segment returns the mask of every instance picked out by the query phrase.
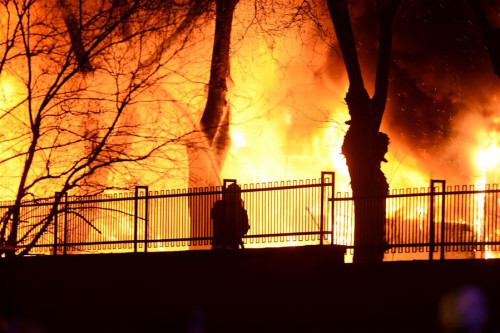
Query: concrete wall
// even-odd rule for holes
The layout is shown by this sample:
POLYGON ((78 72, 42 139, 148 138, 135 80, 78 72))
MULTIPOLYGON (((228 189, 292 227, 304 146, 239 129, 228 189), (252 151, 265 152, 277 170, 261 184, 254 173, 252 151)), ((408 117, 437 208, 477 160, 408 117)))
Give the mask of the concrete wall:
POLYGON ((325 246, 312 246, 299 248, 246 250, 234 252, 216 251, 194 251, 171 253, 63 256, 22 258, 15 263, 0 261, 4 301, 1 308, 4 326, 15 321, 24 331, 63 332, 440 332, 437 321, 438 303, 445 293, 467 283, 482 288, 488 298, 491 316, 486 328, 491 331, 499 327, 500 307, 500 261, 469 260, 438 262, 394 262, 358 265, 342 263, 342 249, 325 246))

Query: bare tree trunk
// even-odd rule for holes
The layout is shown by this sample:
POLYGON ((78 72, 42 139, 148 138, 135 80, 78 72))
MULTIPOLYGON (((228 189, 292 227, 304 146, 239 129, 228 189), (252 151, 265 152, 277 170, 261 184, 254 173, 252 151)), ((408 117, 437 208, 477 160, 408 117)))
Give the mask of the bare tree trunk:
POLYGON ((342 148, 350 174, 355 207, 354 256, 354 262, 377 262, 382 261, 386 247, 385 236, 386 208, 386 197, 388 193, 388 183, 381 169, 381 162, 386 161, 384 156, 388 148, 389 139, 387 135, 379 131, 387 97, 388 74, 391 55, 392 21, 401 0, 380 0, 377 4, 380 25, 379 38, 379 50, 375 91, 374 96, 370 98, 365 88, 360 68, 350 20, 349 12, 346 0, 328 0, 330 15, 335 29, 346 67, 350 83, 349 90, 345 98, 351 118, 349 122, 349 128, 345 136, 342 148))
MULTIPOLYGON (((354 262, 378 262, 383 260, 385 248, 386 197, 388 193, 388 183, 381 169, 383 154, 379 154, 376 150, 387 151, 389 140, 386 134, 379 132, 374 136, 367 129, 367 123, 357 117, 352 117, 350 126, 345 136, 342 151, 345 157, 351 179, 351 185, 353 193, 355 209, 355 220, 354 243, 355 247, 354 262)), ((361 107, 357 102, 363 98, 363 94, 350 92, 346 98, 349 109, 355 112, 365 110, 356 108, 361 107)), ((365 106, 370 110, 369 98, 365 106)))
MULTIPOLYGON (((201 134, 200 141, 188 147, 189 173, 189 188, 221 185, 220 174, 230 143, 229 131, 230 113, 229 105, 226 97, 227 91, 227 79, 230 74, 229 54, 233 15, 238 0, 216 0, 216 22, 207 102, 198 127, 201 134)), ((200 198, 190 197, 189 204, 191 223, 191 237, 206 237, 211 235, 210 209, 216 198, 204 197, 200 198)))
POLYGON ((39 114, 34 119, 34 120, 31 124, 32 136, 32 140, 29 147, 26 159, 24 163, 23 169, 18 188, 15 202, 12 208, 11 230, 6 242, 7 247, 6 254, 8 257, 15 256, 16 252, 16 248, 18 241, 18 231, 21 220, 21 204, 26 194, 26 186, 28 177, 34 158, 38 141, 40 137, 41 118, 39 114))
MULTIPOLYGON (((12 75, 26 86, 22 90, 26 95, 18 105, 4 107, 12 117, 1 123, 16 130, 9 135, 5 135, 5 143, 16 139, 16 146, 5 147, 1 163, 22 162, 22 168, 10 176, 19 178, 14 202, 0 217, 0 254, 11 257, 28 254, 40 239, 53 230, 54 221, 64 204, 63 198, 70 191, 90 185, 107 177, 108 170, 114 166, 136 163, 159 156, 167 145, 180 141, 184 136, 168 138, 154 125, 151 132, 145 133, 150 125, 150 121, 130 124, 126 118, 136 103, 144 103, 139 95, 159 83, 163 75, 156 75, 170 59, 163 61, 159 58, 163 50, 193 28, 202 11, 190 12, 191 6, 205 5, 208 0, 194 0, 172 4, 168 1, 124 1, 106 0, 88 3, 76 0, 54 0, 50 3, 38 2, 3 4, 1 9, 7 14, 2 24, 7 27, 5 49, 0 57, 0 72, 5 64, 13 70, 12 75), (152 66, 140 63, 141 56, 148 53, 140 48, 142 41, 163 32, 173 30, 176 37, 168 36, 168 41, 152 59, 152 66), (49 212, 39 212, 33 215, 22 206, 23 202, 40 194, 46 197, 46 188, 59 189, 49 212), (93 71, 93 63, 98 63, 100 71, 92 84, 92 89, 85 89, 83 71, 93 71), (166 24, 157 24, 163 17, 156 18, 158 9, 165 9, 166 24), (80 122, 85 114, 89 115, 88 134, 80 122), (128 140, 147 143, 136 149, 127 144, 128 140), (189 11, 190 19, 184 23, 182 14, 189 11), (115 80, 116 85, 108 84, 109 80, 115 80), (176 27, 180 19, 182 27, 176 27), (90 105, 81 104, 89 101, 90 105)), ((89 228, 96 229, 93 221, 74 213, 82 227, 82 238, 87 236, 89 228)))

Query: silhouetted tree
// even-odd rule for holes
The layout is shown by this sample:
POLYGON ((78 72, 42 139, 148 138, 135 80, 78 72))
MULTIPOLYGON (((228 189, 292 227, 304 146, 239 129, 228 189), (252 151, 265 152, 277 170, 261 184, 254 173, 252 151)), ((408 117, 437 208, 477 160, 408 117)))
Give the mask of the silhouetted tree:
MULTIPOLYGON (((231 115, 229 102, 227 98, 227 82, 230 78, 230 49, 232 25, 235 8, 239 0, 215 0, 215 31, 214 35, 208 92, 205 108, 196 129, 201 134, 196 142, 192 142, 192 146, 188 147, 189 171, 189 188, 220 185, 220 174, 230 143, 229 127, 231 115)), ((214 201, 212 197, 200 198, 190 198, 191 236, 196 237, 208 236, 207 232, 210 227, 210 209, 214 201)))
POLYGON ((387 135, 379 131, 387 99, 388 76, 391 56, 392 22, 401 0, 377 0, 377 7, 379 26, 379 44, 377 69, 374 95, 370 98, 365 88, 359 63, 358 56, 353 34, 347 0, 327 0, 328 7, 348 74, 349 82, 349 89, 345 99, 351 118, 348 123, 349 127, 345 136, 342 148, 350 174, 355 207, 354 256, 354 262, 373 262, 382 261, 385 248, 385 223, 386 215, 385 198, 388 193, 388 184, 386 178, 381 169, 381 163, 385 161, 384 156, 388 149, 389 139, 387 135))
MULTIPOLYGON (((204 1, 187 1, 173 2, 136 0, 118 1, 104 0, 100 1, 60 0, 48 1, 20 0, 1 2, 2 29, 0 45, 0 80, 10 80, 14 90, 0 107, 0 125, 3 129, 0 143, 1 165, 15 184, 14 199, 2 213, 0 229, 0 254, 25 255, 51 229, 65 194, 99 192, 109 187, 108 183, 100 183, 98 176, 112 171, 120 165, 120 174, 127 173, 127 167, 167 154, 170 145, 178 145, 187 134, 181 129, 164 129, 157 113, 153 111, 152 88, 160 83, 170 72, 162 70, 186 45, 188 35, 201 12, 193 13, 193 6, 204 1), (22 207, 28 200, 52 197, 50 207, 44 216, 38 216, 36 226, 27 227, 22 207)), ((88 224, 93 222, 82 219, 81 223, 88 224)))

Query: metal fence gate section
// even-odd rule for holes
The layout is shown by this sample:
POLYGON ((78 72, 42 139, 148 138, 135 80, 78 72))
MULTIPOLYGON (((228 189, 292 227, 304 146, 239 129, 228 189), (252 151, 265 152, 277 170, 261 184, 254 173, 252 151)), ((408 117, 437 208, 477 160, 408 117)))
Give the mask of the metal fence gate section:
MULTIPOLYGON (((97 253, 199 250, 212 249, 213 229, 210 213, 213 204, 222 198, 226 186, 238 180, 227 180, 222 187, 211 187, 182 190, 150 191, 147 186, 138 186, 133 193, 79 197, 66 195, 58 201, 56 215, 52 223, 43 233, 39 231, 55 203, 54 198, 47 198, 23 203, 21 208, 22 222, 19 227, 19 250, 36 237, 38 242, 29 254, 38 255, 55 255, 97 253)), ((393 190, 386 198, 386 214, 385 237, 387 244, 384 260, 431 260, 457 258, 486 258, 500 256, 500 211, 499 190, 497 185, 474 186, 447 186, 445 180, 432 180, 428 188, 393 190)), ((273 182, 240 185, 242 201, 248 215, 250 229, 243 239, 245 248, 334 244, 346 246, 350 255, 355 251, 353 235, 355 224, 353 194, 335 192, 335 173, 323 171, 320 179, 273 182)), ((7 202, 0 205, 0 213, 6 214, 13 203, 7 202)))

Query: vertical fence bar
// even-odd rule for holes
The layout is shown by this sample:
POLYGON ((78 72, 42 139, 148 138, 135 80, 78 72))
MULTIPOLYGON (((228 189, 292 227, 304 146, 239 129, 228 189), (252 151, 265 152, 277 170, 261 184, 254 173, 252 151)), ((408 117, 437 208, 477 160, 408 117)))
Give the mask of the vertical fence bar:
POLYGON ((53 245, 53 254, 54 256, 57 255, 57 249, 58 225, 58 207, 56 204, 57 198, 61 193, 59 192, 55 192, 54 199, 54 205, 56 205, 55 210, 54 221, 54 231, 53 236, 54 234, 53 245))
POLYGON ((145 202, 144 215, 145 213, 144 220, 144 240, 145 252, 147 252, 148 248, 148 237, 149 217, 149 191, 147 186, 143 186, 142 188, 144 189, 145 193, 145 202))
POLYGON ((144 186, 144 195, 145 199, 144 208, 144 252, 148 252, 148 242, 149 236, 148 238, 149 218, 149 190, 147 186, 144 186))
POLYGON ((147 252, 148 242, 148 211, 148 186, 135 186, 134 203, 134 253, 138 252, 137 251, 138 245, 138 237, 139 203, 139 195, 141 190, 145 192, 144 198, 145 200, 145 204, 144 215, 145 213, 144 222, 144 238, 143 240, 145 248, 144 252, 147 252))
MULTIPOLYGON (((331 185, 331 189, 332 197, 334 194, 334 188, 335 184, 334 183, 335 173, 331 172, 321 171, 321 184, 320 207, 320 245, 323 245, 324 241, 324 209, 325 193, 325 189, 326 185, 331 185), (331 177, 330 183, 326 183, 327 176, 331 177)), ((333 197, 332 200, 332 211, 331 213, 332 215, 331 222, 332 220, 330 234, 331 232, 331 243, 333 246, 333 197)))
MULTIPOLYGON (((429 245, 430 243, 429 252, 429 260, 432 261, 433 257, 435 242, 435 233, 434 208, 435 184, 441 184, 443 193, 443 201, 442 206, 444 206, 444 202, 445 180, 431 180, 430 189, 430 222, 429 229, 430 227, 429 238, 429 245)), ((443 243, 445 239, 441 238, 441 255, 444 259, 444 247, 443 243)), ((442 217, 441 224, 441 235, 443 238, 444 224, 444 220, 442 217)), ((444 212, 443 215, 444 218, 444 212)))
POLYGON ((323 245, 323 241, 324 223, 324 197, 325 187, 324 189, 325 183, 325 176, 324 172, 321 172, 321 185, 320 204, 320 245, 323 245))
POLYGON ((429 260, 431 261, 433 260, 434 244, 435 239, 434 238, 435 229, 434 220, 434 185, 433 180, 431 180, 430 191, 430 206, 429 225, 429 229, 430 227, 429 234, 429 260))
POLYGON ((445 241, 446 243, 445 234, 445 209, 446 201, 445 203, 446 195, 445 197, 446 187, 446 182, 447 181, 443 180, 441 181, 442 189, 441 210, 441 249, 440 260, 444 260, 445 258, 445 241))
POLYGON ((138 190, 139 192, 138 186, 136 186, 134 196, 134 253, 137 253, 137 249, 138 225, 138 190))
POLYGON ((67 247, 68 221, 68 195, 69 194, 65 193, 64 200, 65 200, 64 205, 64 221, 63 248, 63 255, 66 255, 67 253, 67 247))
POLYGON ((332 179, 331 188, 331 220, 330 218, 331 224, 331 245, 334 245, 334 222, 335 212, 334 208, 335 192, 335 172, 331 172, 332 179))
MULTIPOLYGON (((496 230, 498 226, 498 216, 499 218, 498 209, 499 205, 498 196, 498 192, 494 192, 492 194, 491 192, 492 198, 492 212, 491 210, 492 221, 493 225, 492 226, 493 230, 496 230)), ((498 240, 496 232, 491 233, 493 234, 494 240, 496 243, 498 240)), ((497 184, 493 184, 493 190, 495 191, 499 190, 497 184)), ((493 250, 497 252, 497 245, 493 245, 493 250)))

